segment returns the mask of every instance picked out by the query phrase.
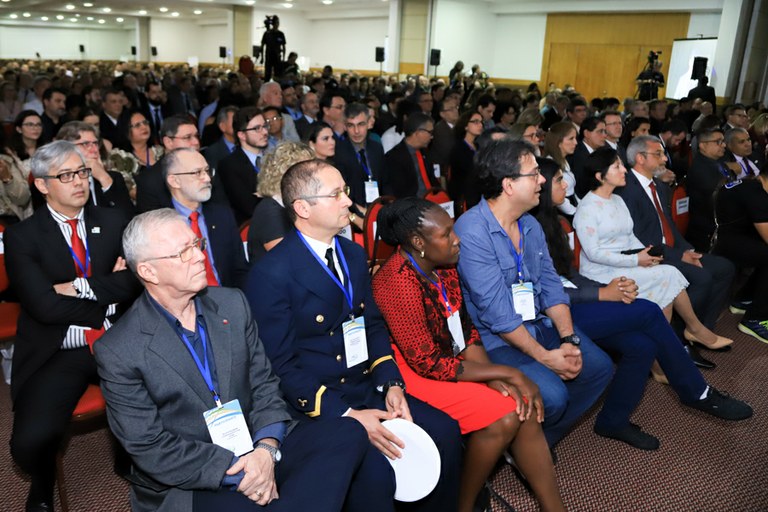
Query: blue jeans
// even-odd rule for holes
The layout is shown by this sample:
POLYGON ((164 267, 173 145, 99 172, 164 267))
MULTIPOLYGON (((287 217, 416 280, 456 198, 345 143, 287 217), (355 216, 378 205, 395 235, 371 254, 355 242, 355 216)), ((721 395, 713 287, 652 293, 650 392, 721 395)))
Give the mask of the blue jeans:
MULTIPOLYGON (((555 373, 545 366, 512 346, 505 346, 489 351, 488 355, 493 363, 503 364, 517 368, 533 381, 539 388, 545 406, 545 420, 542 426, 545 436, 550 447, 554 446, 567 432, 570 428, 597 400, 610 381, 613 373, 612 360, 582 332, 576 327, 575 332, 581 339, 582 371, 575 379, 564 381, 555 373)), ((547 318, 527 324, 534 332, 534 336, 545 349, 552 350, 560 347, 559 334, 547 318)))
POLYGON ((650 368, 654 360, 658 360, 672 387, 683 403, 689 403, 699 399, 707 384, 685 350, 658 306, 650 301, 639 299, 629 305, 618 302, 589 302, 573 304, 570 308, 574 323, 599 346, 610 353, 619 355, 616 372, 605 399, 603 407, 596 420, 596 425, 609 429, 620 429, 628 425, 630 416, 642 398, 650 368))

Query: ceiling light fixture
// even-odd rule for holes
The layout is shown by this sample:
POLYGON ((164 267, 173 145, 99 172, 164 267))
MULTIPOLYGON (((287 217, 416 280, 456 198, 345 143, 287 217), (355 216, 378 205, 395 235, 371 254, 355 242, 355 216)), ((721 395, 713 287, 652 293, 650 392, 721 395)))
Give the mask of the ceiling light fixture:
POLYGON ((10 13, 9 18, 13 19, 17 19, 18 17, 18 15, 16 14, 11 14, 10 13))
POLYGON ((255 1, 253 0, 246 0, 245 3, 247 5, 251 6, 255 4, 255 1))
POLYGON ((104 24, 107 22, 103 19, 99 19, 98 22, 100 24, 104 24))
POLYGON ((168 12, 169 9, 166 7, 160 7, 159 10, 160 12, 164 13, 168 12))
POLYGON ((31 13, 27 12, 25 12, 21 15, 26 18, 27 18, 31 17, 31 13))
POLYGON ((75 23, 79 20, 76 18, 70 18, 69 21, 73 23, 75 23))
POLYGON ((87 19, 87 21, 94 21, 94 17, 93 16, 89 16, 85 19, 87 19))
POLYGON ((147 11, 145 10, 140 10, 138 13, 138 14, 144 16, 142 15, 147 15, 147 11))
POLYGON ((75 5, 71 4, 68 4, 64 7, 68 10, 73 10, 75 9, 75 5))
POLYGON ((56 18, 58 20, 64 20, 65 17, 62 15, 57 15, 56 18))
POLYGON ((90 2, 87 2, 83 3, 83 6, 89 8, 89 7, 93 7, 94 4, 90 2))
POLYGON ((333 2, 333 0, 322 0, 322 3, 325 5, 331 5, 333 2))
POLYGON ((102 7, 102 11, 105 13, 109 13, 113 10, 112 9, 108 7, 104 7, 103 9, 102 7))
POLYGON ((292 8, 293 6, 293 4, 289 3, 282 3, 283 7, 288 8, 292 8))
POLYGON ((116 20, 118 23, 122 23, 124 22, 124 18, 120 17, 116 18, 116 20))
POLYGON ((204 11, 197 9, 199 10, 195 10, 194 9, 193 14, 197 15, 201 15, 203 12, 204 11))
POLYGON ((177 17, 181 14, 178 12, 172 12, 171 15, 173 17, 177 17))
POLYGON ((40 19, 43 21, 47 21, 50 19, 46 16, 42 16, 40 19))

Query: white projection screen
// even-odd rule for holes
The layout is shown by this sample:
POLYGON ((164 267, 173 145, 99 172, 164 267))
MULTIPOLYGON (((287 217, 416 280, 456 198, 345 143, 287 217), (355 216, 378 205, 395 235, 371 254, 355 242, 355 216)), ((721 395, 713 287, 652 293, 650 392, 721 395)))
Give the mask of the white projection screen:
POLYGON ((697 81, 690 79, 695 56, 708 58, 706 75, 709 77, 710 85, 714 84, 715 73, 713 65, 717 43, 717 38, 704 38, 700 39, 674 39, 666 85, 666 97, 674 99, 679 99, 687 95, 688 91, 697 86, 697 81))

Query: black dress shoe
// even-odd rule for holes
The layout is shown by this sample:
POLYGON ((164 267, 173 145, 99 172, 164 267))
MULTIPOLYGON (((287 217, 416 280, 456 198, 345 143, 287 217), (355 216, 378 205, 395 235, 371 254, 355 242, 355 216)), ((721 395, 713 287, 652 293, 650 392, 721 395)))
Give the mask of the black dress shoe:
POLYGON ((27 501, 25 509, 25 512, 53 512, 54 508, 52 503, 46 502, 31 502, 27 501))
POLYGON ((753 412, 752 408, 744 402, 731 397, 710 386, 706 398, 685 404, 706 413, 725 420, 736 421, 746 419, 752 416, 753 412))
POLYGON ((688 344, 685 348, 692 360, 695 365, 700 368, 705 369, 714 369, 717 365, 713 362, 702 357, 700 353, 696 347, 688 344))
POLYGON ((629 425, 623 428, 615 430, 611 430, 599 427, 596 424, 593 431, 600 436, 624 442, 633 447, 643 450, 651 451, 659 448, 660 444, 659 440, 654 436, 644 432, 637 425, 629 425))

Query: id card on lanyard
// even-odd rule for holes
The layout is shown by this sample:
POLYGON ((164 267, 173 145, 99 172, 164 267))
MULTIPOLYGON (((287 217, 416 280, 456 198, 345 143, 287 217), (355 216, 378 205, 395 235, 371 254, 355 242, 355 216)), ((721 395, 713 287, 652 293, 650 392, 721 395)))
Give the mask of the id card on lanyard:
POLYGON ((406 253, 414 268, 434 286, 439 289, 445 306, 448 313, 447 324, 452 340, 452 348, 455 357, 466 348, 466 342, 461 321, 459 310, 454 311, 448 298, 445 286, 436 274, 437 281, 433 281, 421 268, 410 253, 406 253))
POLYGON ((365 201, 369 204, 375 201, 379 196, 378 182, 373 179, 372 173, 369 166, 366 158, 358 152, 357 157, 360 164, 367 176, 367 180, 364 182, 365 192, 365 201))
POLYGON ((207 344, 207 338, 204 326, 198 323, 201 343, 203 348, 203 361, 201 361, 186 335, 182 331, 179 335, 190 353, 217 406, 202 413, 213 443, 233 452, 236 456, 240 456, 253 450, 253 442, 238 399, 222 404, 219 395, 214 386, 211 367, 209 363, 207 344))
POLYGON ((334 238, 336 252, 344 274, 347 278, 346 287, 332 272, 309 245, 301 232, 297 230, 298 236, 310 253, 333 281, 342 291, 350 309, 349 320, 342 324, 342 329, 344 340, 346 364, 348 368, 364 362, 368 360, 367 343, 364 316, 353 317, 353 288, 347 262, 340 245, 338 239, 334 238))
POLYGON ((517 224, 520 235, 520 253, 517 252, 509 235, 507 238, 510 250, 515 259, 518 276, 518 281, 510 286, 512 294, 515 312, 520 315, 524 321, 529 321, 534 320, 536 316, 535 307, 535 299, 532 282, 528 281, 524 281, 522 268, 523 262, 524 246, 523 242, 524 238, 520 220, 518 219, 517 224))

